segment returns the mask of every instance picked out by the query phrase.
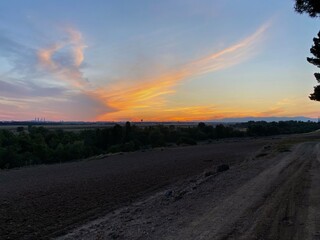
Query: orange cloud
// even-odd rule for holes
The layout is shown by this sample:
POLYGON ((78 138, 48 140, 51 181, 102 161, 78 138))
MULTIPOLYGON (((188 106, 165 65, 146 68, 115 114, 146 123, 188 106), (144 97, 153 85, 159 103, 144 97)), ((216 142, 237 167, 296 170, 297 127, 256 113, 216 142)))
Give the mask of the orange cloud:
POLYGON ((85 46, 81 32, 71 28, 65 29, 68 35, 67 40, 56 43, 47 48, 39 49, 38 54, 39 63, 42 67, 55 75, 60 79, 69 83, 77 90, 104 104, 109 111, 96 117, 96 120, 140 120, 141 118, 152 121, 180 121, 203 120, 224 117, 235 117, 234 111, 220 111, 213 106, 200 106, 170 107, 165 97, 176 92, 174 88, 185 80, 195 76, 227 68, 240 63, 253 56, 256 52, 256 46, 263 38, 269 23, 262 26, 253 34, 241 41, 220 51, 208 55, 190 62, 177 68, 167 72, 142 79, 134 85, 130 85, 119 82, 99 88, 95 88, 84 80, 80 67, 84 60, 84 53, 85 46), (59 53, 63 48, 69 48, 72 53, 73 64, 68 66, 63 65, 54 59, 54 55, 59 53))
POLYGON ((159 120, 161 119, 174 120, 182 119, 187 120, 198 119, 202 120, 211 117, 215 114, 215 110, 209 111, 210 107, 188 107, 177 109, 168 109, 164 96, 175 92, 174 87, 182 81, 194 76, 208 73, 227 68, 240 63, 251 57, 255 54, 255 47, 261 40, 270 23, 267 23, 260 27, 255 33, 236 44, 217 52, 198 59, 178 68, 163 74, 146 79, 142 79, 136 86, 127 87, 120 84, 120 88, 116 86, 110 86, 96 90, 91 92, 108 106, 115 110, 113 112, 107 113, 97 117, 97 120, 111 120, 136 119, 146 115, 150 120, 155 118, 159 120))
POLYGON ((78 31, 71 28, 65 30, 68 35, 68 39, 54 44, 47 48, 39 49, 37 53, 39 63, 41 67, 57 76, 60 79, 69 83, 76 87, 81 88, 87 83, 84 79, 82 73, 79 68, 84 60, 84 56, 83 51, 87 47, 83 42, 82 34, 78 31), (72 54, 73 64, 67 66, 53 59, 53 56, 64 48, 71 48, 72 54))
POLYGON ((69 39, 71 44, 74 46, 72 46, 73 50, 74 58, 74 62, 75 66, 79 67, 83 61, 84 60, 84 56, 83 52, 86 47, 87 47, 83 42, 83 38, 81 32, 78 31, 72 28, 69 28, 66 30, 69 35, 70 39, 69 39))
POLYGON ((124 121, 128 120, 135 121, 140 121, 142 118, 146 121, 204 121, 217 119, 230 118, 238 118, 251 116, 252 117, 280 116, 282 116, 274 113, 279 113, 283 111, 279 111, 273 110, 262 112, 257 112, 251 109, 240 109, 238 108, 222 109, 217 106, 193 106, 181 107, 159 106, 154 106, 153 108, 146 111, 136 111, 136 109, 128 109, 125 111, 117 111, 105 114, 100 116, 95 120, 100 121, 110 120, 119 121, 124 121))
POLYGON ((238 43, 222 50, 218 52, 214 53, 195 61, 188 65, 187 66, 188 69, 192 69, 192 74, 203 74, 215 71, 229 67, 242 62, 253 56, 256 53, 254 48, 260 41, 264 35, 263 35, 266 31, 270 25, 270 21, 260 27, 255 33, 238 43))
POLYGON ((37 54, 41 65, 42 65, 51 70, 53 70, 57 68, 57 67, 56 63, 52 60, 52 57, 54 54, 56 52, 64 46, 61 44, 55 44, 50 47, 46 49, 40 49, 37 54))
POLYGON ((217 114, 217 109, 213 108, 214 107, 200 106, 182 107, 172 108, 165 106, 154 106, 153 109, 149 109, 146 111, 137 112, 136 109, 129 109, 125 111, 118 111, 105 114, 107 115, 102 115, 96 120, 100 121, 104 121, 111 116, 111 119, 121 121, 129 119, 133 121, 140 121, 140 119, 144 119, 148 121, 183 121, 200 120, 204 120, 208 119, 208 115, 213 116, 217 114))

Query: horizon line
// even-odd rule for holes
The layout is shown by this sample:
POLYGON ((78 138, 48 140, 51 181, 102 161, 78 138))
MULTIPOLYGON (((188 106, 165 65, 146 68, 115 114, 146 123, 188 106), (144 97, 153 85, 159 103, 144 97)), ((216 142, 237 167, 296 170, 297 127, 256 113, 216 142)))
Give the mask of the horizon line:
MULTIPOLYGON (((246 121, 252 121, 248 119, 256 119, 260 120, 267 119, 289 119, 287 120, 294 119, 299 119, 299 118, 307 120, 319 120, 320 117, 316 117, 296 116, 291 117, 285 116, 275 116, 261 117, 247 116, 245 117, 241 117, 221 118, 205 120, 189 120, 183 121, 171 120, 165 121, 167 120, 161 121, 146 121, 148 120, 136 121, 124 120, 116 121, 112 120, 108 121, 101 121, 79 120, 39 120, 39 121, 32 119, 34 120, 0 120, 0 123, 11 123, 15 122, 20 123, 18 122, 41 123, 123 123, 127 122, 138 123, 187 123, 208 122, 220 122, 236 120, 243 120, 247 119, 246 121)), ((282 120, 277 120, 280 121, 282 120)))

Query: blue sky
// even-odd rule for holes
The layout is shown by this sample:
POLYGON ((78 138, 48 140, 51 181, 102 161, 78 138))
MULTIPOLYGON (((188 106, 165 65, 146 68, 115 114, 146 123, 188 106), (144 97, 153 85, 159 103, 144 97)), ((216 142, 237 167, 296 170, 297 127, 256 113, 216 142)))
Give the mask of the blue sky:
POLYGON ((319 20, 295 13, 293 7, 294 1, 213 0, 122 1, 87 1, 61 0, 53 1, 23 0, 0 1, 0 120, 21 120, 43 117, 52 120, 158 120, 207 120, 228 117, 261 116, 318 116, 318 103, 310 101, 308 97, 316 83, 312 73, 318 70, 306 61, 313 38, 319 30, 319 20))

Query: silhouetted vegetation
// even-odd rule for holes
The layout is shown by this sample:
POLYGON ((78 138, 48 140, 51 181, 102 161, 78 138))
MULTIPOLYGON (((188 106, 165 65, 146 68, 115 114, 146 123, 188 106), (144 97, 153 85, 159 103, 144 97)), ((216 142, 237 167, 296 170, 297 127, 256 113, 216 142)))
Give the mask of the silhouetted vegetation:
POLYGON ((310 17, 319 17, 320 15, 320 1, 318 0, 296 0, 295 6, 295 10, 300 14, 305 13, 309 14, 310 17))
POLYGON ((215 126, 199 123, 198 126, 190 127, 181 127, 172 125, 168 126, 161 125, 142 127, 135 126, 128 122, 123 126, 117 124, 112 127, 104 128, 99 128, 92 130, 85 130, 77 132, 58 130, 50 130, 47 128, 30 126, 26 129, 18 126, 17 131, 0 130, 0 168, 12 168, 38 164, 46 164, 64 162, 73 160, 86 158, 100 154, 122 152, 127 152, 156 147, 162 147, 172 145, 194 145, 201 141, 209 141, 223 138, 253 136, 266 136, 280 134, 300 133, 313 131, 319 128, 319 124, 312 122, 304 122, 288 121, 286 122, 274 122, 270 123, 264 122, 251 122, 233 125, 233 127, 220 124, 215 126))
MULTIPOLYGON (((296 0, 295 7, 296 12, 301 13, 299 14, 305 13, 309 14, 310 17, 320 17, 320 1, 318 0, 296 0)), ((314 43, 315 44, 311 47, 310 51, 314 56, 314 58, 307 58, 307 61, 312 64, 320 68, 320 32, 319 30, 318 37, 313 39, 314 43)), ((311 100, 320 101, 320 85, 316 85, 314 88, 314 91, 309 97, 311 100)), ((319 84, 320 82, 320 73, 315 73, 314 75, 319 84)))
MULTIPOLYGON (((314 56, 314 58, 309 58, 308 56, 307 61, 310 63, 320 68, 320 32, 319 30, 318 37, 319 38, 314 38, 313 41, 314 41, 314 45, 311 47, 310 51, 314 56)), ((318 85, 314 87, 314 93, 311 94, 310 97, 311 100, 320 101, 320 85, 318 85)), ((315 73, 314 75, 319 84, 320 82, 320 73, 315 73)))
POLYGON ((284 134, 305 133, 314 131, 320 128, 320 124, 315 122, 306 122, 292 121, 288 121, 270 122, 270 123, 262 121, 255 122, 253 121, 249 121, 249 122, 237 125, 247 128, 246 132, 247 136, 268 136, 284 134))

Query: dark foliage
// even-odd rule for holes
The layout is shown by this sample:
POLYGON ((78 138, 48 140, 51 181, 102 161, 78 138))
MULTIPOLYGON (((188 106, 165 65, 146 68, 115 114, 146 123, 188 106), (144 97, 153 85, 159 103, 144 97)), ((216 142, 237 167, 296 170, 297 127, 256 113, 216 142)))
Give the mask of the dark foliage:
POLYGON ((128 122, 123 126, 117 124, 112 127, 74 132, 59 130, 52 130, 42 127, 35 127, 29 126, 27 130, 20 127, 14 132, 7 130, 0 130, 0 168, 12 168, 38 164, 46 164, 63 162, 85 158, 106 153, 126 152, 155 147, 161 147, 174 144, 194 145, 201 141, 208 141, 214 139, 251 136, 265 136, 279 134, 300 133, 314 131, 320 127, 317 123, 310 122, 306 123, 302 122, 289 121, 289 122, 270 123, 262 122, 250 122, 243 124, 239 124, 232 127, 220 124, 215 127, 204 123, 200 123, 195 127, 162 126, 164 125, 143 127, 139 127, 132 125, 128 122), (237 128, 247 128, 247 132, 237 130, 237 128))
MULTIPOLYGON (((299 14, 305 13, 309 14, 310 17, 320 17, 320 0, 296 0, 295 7, 296 12, 301 13, 299 14)), ((320 31, 318 34, 318 39, 317 37, 313 39, 314 43, 315 44, 311 47, 310 51, 314 56, 314 58, 307 58, 307 61, 312 64, 320 68, 320 31)), ((318 85, 314 87, 314 92, 310 94, 309 98, 312 100, 316 101, 320 101, 320 85, 318 85)), ((319 84, 320 82, 320 73, 315 73, 314 75, 319 84)))
POLYGON ((239 124, 236 126, 248 128, 247 129, 247 135, 250 136, 256 137, 257 136, 269 136, 282 134, 305 133, 314 131, 320 128, 320 127, 319 123, 308 121, 309 122, 294 121, 290 121, 270 122, 270 123, 263 121, 253 122, 255 121, 250 121, 250 122, 239 124))
MULTIPOLYGON (((308 57, 307 60, 310 63, 314 65, 319 68, 320 68, 320 31, 318 34, 318 39, 317 37, 313 39, 314 43, 315 44, 311 47, 310 52, 315 56, 312 58, 308 57)), ((318 85, 314 87, 314 92, 309 96, 311 100, 320 101, 320 85, 318 85)), ((314 75, 319 84, 320 82, 320 73, 315 73, 314 75)))
POLYGON ((300 14, 305 13, 309 14, 312 17, 319 17, 320 15, 320 1, 318 0, 296 0, 295 6, 295 10, 300 14))

